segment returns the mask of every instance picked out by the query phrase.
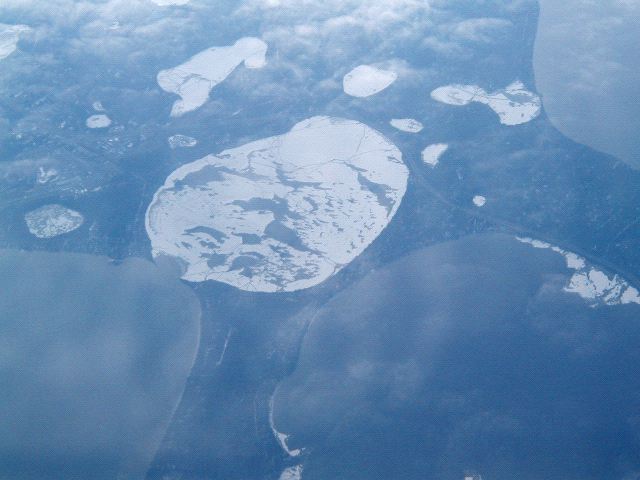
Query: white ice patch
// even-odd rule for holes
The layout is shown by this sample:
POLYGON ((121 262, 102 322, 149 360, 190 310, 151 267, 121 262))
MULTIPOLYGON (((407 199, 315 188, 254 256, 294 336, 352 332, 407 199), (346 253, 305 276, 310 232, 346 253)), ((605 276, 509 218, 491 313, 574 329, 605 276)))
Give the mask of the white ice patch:
POLYGON ((92 106, 94 110, 100 112, 104 112, 105 110, 104 106, 103 105, 100 101, 97 101, 93 102, 92 106))
POLYGON ((399 130, 410 133, 417 133, 423 130, 423 124, 417 120, 409 118, 403 119, 393 119, 390 121, 390 125, 399 130))
POLYGON ((267 44, 258 38, 247 37, 237 40, 233 46, 212 47, 197 54, 186 62, 173 68, 160 71, 157 77, 157 82, 163 90, 177 95, 182 98, 176 101, 172 107, 171 116, 176 117, 197 109, 206 103, 213 88, 227 78, 240 64, 244 62, 245 67, 252 69, 263 68, 266 64, 267 44))
POLYGON ((17 45, 21 34, 30 30, 29 26, 23 25, 12 25, 0 24, 0 60, 6 58, 10 55, 17 49, 17 45))
POLYGON ((424 163, 434 168, 439 162, 440 157, 446 152, 448 148, 448 144, 438 143, 440 144, 433 144, 426 147, 422 152, 422 159, 424 163))
POLYGON ((275 438, 282 449, 285 452, 292 457, 296 457, 301 456, 302 450, 298 449, 289 449, 287 442, 289 435, 283 433, 278 431, 275 425, 273 415, 273 405, 275 393, 271 397, 269 404, 269 419, 270 427, 275 438))
POLYGON ((25 215, 25 221, 31 234, 39 238, 48 239, 73 231, 80 227, 84 223, 84 218, 80 213, 57 204, 46 205, 30 212, 25 215))
POLYGON ((483 207, 486 203, 486 197, 479 195, 475 195, 472 200, 474 205, 478 207, 483 207))
POLYGON ((499 117, 502 124, 511 126, 529 122, 538 116, 541 111, 541 101, 538 95, 527 90, 522 82, 515 81, 504 89, 489 93, 477 85, 464 85, 456 84, 437 88, 431 92, 431 97, 435 100, 449 105, 462 106, 467 105, 472 102, 482 103, 490 107, 499 117))
POLYGON ((379 93, 394 83, 397 78, 397 74, 392 71, 383 70, 369 65, 360 65, 352 70, 343 77, 343 88, 345 93, 352 96, 361 98, 370 96, 379 93))
POLYGON ((289 133, 260 140, 195 161, 174 171, 155 195, 146 215, 146 230, 151 240, 154 256, 169 255, 181 259, 185 267, 183 279, 196 282, 211 280, 224 282, 244 290, 270 292, 299 290, 317 285, 336 273, 355 258, 377 237, 393 218, 406 191, 408 170, 397 147, 375 130, 357 121, 326 117, 315 117, 298 123, 289 133))
POLYGON ((183 135, 177 134, 179 135, 174 135, 168 138, 168 142, 171 148, 174 149, 181 147, 184 148, 188 148, 193 147, 198 144, 195 138, 183 135))
POLYGON ((52 167, 45 170, 45 168, 40 166, 37 175, 37 184, 45 184, 56 178, 58 175, 58 171, 52 167))
POLYGON ((619 275, 609 276, 603 272, 587 264, 586 260, 573 252, 569 252, 545 242, 529 238, 516 237, 518 241, 529 244, 535 248, 544 249, 549 249, 565 257, 567 267, 575 272, 564 289, 566 292, 579 294, 582 298, 593 302, 594 306, 599 304, 610 305, 616 305, 633 303, 640 304, 640 292, 619 275))
POLYGON ((93 115, 86 119, 86 127, 93 129, 106 128, 110 126, 112 122, 110 118, 106 115, 102 114, 96 114, 98 115, 93 115))
POLYGON ((284 470, 280 476, 278 480, 301 480, 303 471, 303 465, 295 465, 297 466, 290 467, 284 470))

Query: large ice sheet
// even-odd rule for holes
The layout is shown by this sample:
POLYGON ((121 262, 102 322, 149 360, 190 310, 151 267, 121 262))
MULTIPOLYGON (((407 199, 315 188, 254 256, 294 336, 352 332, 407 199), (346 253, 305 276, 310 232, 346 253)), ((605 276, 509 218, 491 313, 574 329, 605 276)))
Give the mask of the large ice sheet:
POLYGON ((163 90, 179 95, 182 99, 175 101, 170 116, 177 117, 197 109, 206 103, 213 88, 224 80, 243 62, 246 67, 251 69, 262 68, 266 63, 267 44, 258 38, 246 37, 238 40, 232 46, 212 47, 197 54, 186 62, 173 68, 160 71, 157 77, 158 83, 163 90))
POLYGON ((217 280, 245 290, 270 292, 299 290, 316 285, 337 272, 363 251, 386 227, 396 212, 406 190, 408 170, 397 147, 375 130, 357 121, 326 117, 314 117, 298 123, 289 133, 260 140, 195 161, 174 171, 155 195, 147 211, 146 228, 152 244, 154 256, 167 255, 179 258, 184 265, 183 279, 195 282, 217 280))
POLYGON ((509 85, 505 89, 492 92, 488 92, 476 85, 463 85, 457 84, 440 87, 431 92, 431 97, 435 100, 449 105, 462 106, 467 105, 472 102, 482 103, 490 107, 499 117, 502 124, 510 126, 517 125, 531 121, 539 115, 541 110, 541 101, 538 95, 527 90, 522 82, 516 81, 509 85))

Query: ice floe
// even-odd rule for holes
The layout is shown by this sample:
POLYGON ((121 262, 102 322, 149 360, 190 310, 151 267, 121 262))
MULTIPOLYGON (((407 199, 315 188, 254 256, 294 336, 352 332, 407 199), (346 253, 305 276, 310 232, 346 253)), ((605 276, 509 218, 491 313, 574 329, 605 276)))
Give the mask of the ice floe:
POLYGON ((104 106, 103 105, 100 101, 97 101, 93 102, 92 106, 94 110, 100 112, 104 112, 105 110, 104 106))
POLYGON ((448 144, 440 143, 427 146, 422 152, 421 156, 424 163, 434 168, 439 162, 440 157, 448 150, 448 144))
POLYGON ((30 30, 29 26, 23 25, 8 25, 0 23, 0 60, 6 58, 15 51, 21 34, 30 30))
POLYGON ((186 62, 173 68, 160 71, 157 77, 157 82, 162 89, 170 93, 174 93, 182 98, 172 106, 171 116, 176 117, 197 109, 206 103, 213 88, 224 80, 243 62, 246 68, 255 69, 264 67, 266 63, 267 44, 258 38, 246 37, 238 40, 232 46, 212 47, 197 54, 186 62))
POLYGON ((409 118, 403 119, 393 119, 390 121, 390 125, 399 130, 410 133, 417 133, 423 130, 423 124, 417 120, 409 118))
POLYGON ((283 471, 278 480, 301 480, 303 471, 303 465, 297 465, 288 468, 283 471))
POLYGON ((169 137, 168 142, 171 148, 173 149, 181 147, 186 148, 194 147, 197 143, 197 140, 195 138, 184 135, 177 134, 169 137))
POLYGON ((502 124, 511 126, 529 122, 538 116, 541 111, 541 101, 538 95, 527 90, 522 82, 515 81, 504 89, 492 92, 488 92, 476 85, 463 85, 457 84, 440 87, 431 92, 431 97, 436 101, 451 105, 460 106, 467 105, 472 102, 482 103, 490 107, 499 117, 502 124))
POLYGON ((353 260, 382 232, 395 214, 406 191, 408 170, 397 147, 378 132, 357 121, 326 117, 313 117, 299 123, 288 133, 255 141, 190 163, 174 171, 155 194, 146 214, 146 229, 151 241, 154 256, 169 255, 181 259, 185 268, 183 279, 195 282, 213 280, 224 282, 244 290, 269 292, 293 291, 314 286, 327 279, 353 260))
POLYGON ((475 206, 479 207, 483 207, 486 203, 486 197, 485 197, 481 195, 475 195, 472 200, 475 206))
POLYGON ((103 114, 97 114, 89 117, 86 121, 86 126, 92 129, 107 128, 112 124, 111 119, 107 115, 103 114))
POLYGON ((39 238, 48 239, 67 233, 77 229, 83 224, 84 220, 83 216, 78 212, 57 204, 50 204, 29 212, 25 216, 25 221, 31 234, 39 238))
POLYGON ((363 98, 379 93, 394 83, 397 78, 397 74, 392 71, 384 70, 368 65, 361 65, 356 67, 344 76, 343 81, 343 86, 344 92, 351 96, 363 98))
POLYGON ((587 300, 594 302, 594 306, 599 304, 610 305, 616 305, 633 303, 640 304, 640 292, 623 278, 616 274, 611 277, 596 268, 589 265, 585 259, 572 252, 567 251, 542 241, 526 237, 516 237, 520 242, 529 244, 535 248, 544 249, 549 249, 563 256, 569 269, 575 271, 564 289, 567 293, 575 293, 587 300))

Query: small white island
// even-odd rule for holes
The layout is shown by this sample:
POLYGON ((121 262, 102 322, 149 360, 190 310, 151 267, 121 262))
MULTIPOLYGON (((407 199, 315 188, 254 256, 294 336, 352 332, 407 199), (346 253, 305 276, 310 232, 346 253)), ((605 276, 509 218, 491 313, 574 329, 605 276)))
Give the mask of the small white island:
POLYGON ((84 222, 83 216, 78 212, 58 204, 50 204, 29 212, 25 216, 25 221, 30 233, 35 236, 42 239, 48 239, 71 232, 79 228, 84 222))
POLYGON ((486 197, 485 197, 481 195, 475 195, 472 200, 474 205, 477 207, 481 207, 485 206, 486 202, 486 197))
POLYGON ((425 164, 433 168, 437 166, 440 158, 449 148, 448 144, 439 143, 427 146, 421 153, 422 159, 425 164))
POLYGON ((397 80, 397 76, 396 72, 381 69, 368 65, 361 65, 356 67, 344 76, 343 81, 343 89, 345 93, 351 96, 362 98, 368 97, 376 94, 384 90, 397 80))
POLYGON ((390 121, 390 125, 399 130, 404 132, 411 133, 418 133, 422 131, 424 127, 422 123, 417 120, 410 118, 404 118, 402 119, 393 119, 390 121))
POLYGON ((213 88, 222 82, 241 64, 250 69, 256 69, 264 67, 266 63, 267 44, 260 39, 252 37, 239 38, 232 46, 212 47, 197 54, 184 63, 175 67, 160 71, 157 76, 157 81, 160 87, 167 92, 176 94, 181 98, 174 103, 171 112, 171 117, 178 117, 197 109, 206 103, 213 88))
POLYGON ((431 92, 432 99, 445 104, 456 106, 463 106, 475 102, 485 104, 497 114, 502 124, 509 126, 519 125, 531 121, 540 114, 542 105, 540 97, 534 93, 527 90, 522 82, 517 81, 509 85, 505 89, 489 92, 476 85, 466 85, 456 84, 440 87, 431 92))
POLYGON ((110 126, 112 122, 108 116, 104 114, 97 114, 89 117, 86 121, 86 126, 91 129, 97 129, 106 128, 110 126))

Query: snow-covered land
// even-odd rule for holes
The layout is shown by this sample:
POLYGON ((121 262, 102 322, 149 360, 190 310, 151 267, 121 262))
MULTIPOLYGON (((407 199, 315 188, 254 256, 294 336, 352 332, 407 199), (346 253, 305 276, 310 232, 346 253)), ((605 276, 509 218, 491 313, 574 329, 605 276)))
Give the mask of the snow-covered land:
POLYGON ((409 118, 405 118, 403 119, 393 119, 390 121, 390 125, 399 130, 410 133, 418 133, 424 129, 423 124, 417 120, 409 118))
POLYGON ((151 240, 154 256, 167 255, 179 258, 184 266, 183 279, 196 282, 214 280, 224 282, 244 290, 270 292, 299 290, 317 285, 336 273, 355 258, 377 237, 393 218, 406 191, 408 172, 399 149, 378 132, 360 122, 330 117, 313 117, 299 123, 288 133, 255 141, 190 163, 174 171, 155 195, 146 215, 146 230, 151 240))
POLYGON ((567 267, 574 272, 568 283, 564 288, 565 292, 575 293, 587 300, 591 301, 596 305, 600 304, 609 305, 616 305, 633 303, 640 304, 640 292, 623 278, 618 275, 611 277, 596 268, 589 265, 585 259, 572 252, 567 251, 542 241, 529 238, 516 237, 520 242, 529 244, 535 248, 549 249, 565 257, 567 267))
POLYGON ((197 139, 184 135, 179 134, 168 137, 168 142, 171 148, 173 149, 181 147, 186 148, 194 147, 197 143, 197 139))
POLYGON ((50 204, 29 212, 25 216, 25 221, 31 234, 39 238, 48 239, 73 231, 80 227, 84 223, 84 218, 80 213, 57 204, 50 204))
POLYGON ((457 84, 440 87, 431 92, 431 97, 436 101, 451 105, 460 106, 467 105, 472 102, 482 103, 490 107, 499 117, 502 124, 511 126, 529 122, 538 116, 541 111, 541 101, 538 95, 527 90, 522 82, 515 81, 504 89, 492 92, 488 92, 476 85, 463 85, 457 84))
POLYGON ((176 101, 172 107, 171 116, 176 117, 199 108, 206 103, 213 88, 224 80, 242 63, 248 68, 253 69, 265 67, 266 63, 267 44, 258 38, 246 37, 238 40, 232 46, 212 47, 197 54, 186 62, 173 68, 160 71, 157 77, 158 83, 163 90, 177 95, 182 98, 176 101))
POLYGON ((448 144, 440 143, 427 146, 422 152, 422 159, 424 163, 434 168, 439 162, 440 157, 448 150, 448 144))
POLYGON ((111 119, 107 115, 103 114, 97 114, 89 117, 86 121, 86 126, 92 129, 107 128, 112 124, 111 119))
POLYGON ((351 96, 363 98, 379 93, 394 83, 397 78, 397 74, 392 71, 384 70, 368 65, 361 65, 356 67, 344 76, 343 81, 343 86, 344 92, 351 96))
POLYGON ((475 195, 472 200, 475 206, 479 207, 483 207, 486 203, 486 197, 485 197, 481 195, 475 195))

